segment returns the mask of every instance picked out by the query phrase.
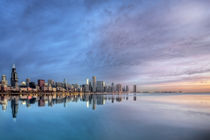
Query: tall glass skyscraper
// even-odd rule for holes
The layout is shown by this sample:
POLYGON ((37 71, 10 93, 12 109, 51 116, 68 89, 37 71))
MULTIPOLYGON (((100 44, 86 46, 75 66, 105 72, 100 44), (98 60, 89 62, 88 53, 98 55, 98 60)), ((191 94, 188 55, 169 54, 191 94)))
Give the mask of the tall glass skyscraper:
POLYGON ((96 92, 96 76, 93 76, 92 79, 92 84, 93 92, 96 92))
POLYGON ((15 65, 13 64, 12 68, 11 77, 11 87, 17 87, 18 85, 18 75, 17 74, 15 65))

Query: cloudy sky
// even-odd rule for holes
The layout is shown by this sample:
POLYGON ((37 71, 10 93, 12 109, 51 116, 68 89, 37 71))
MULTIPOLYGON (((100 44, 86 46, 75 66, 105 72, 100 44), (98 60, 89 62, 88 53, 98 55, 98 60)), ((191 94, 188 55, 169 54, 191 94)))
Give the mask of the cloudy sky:
POLYGON ((92 75, 96 75, 97 80, 104 80, 109 82, 133 84, 137 82, 139 90, 173 90, 196 91, 210 91, 210 0, 103 0, 16 0, 12 1, 2 0, 0 2, 0 74, 6 74, 8 79, 10 78, 10 71, 12 64, 16 64, 17 70, 21 81, 28 77, 34 80, 41 79, 54 79, 61 82, 66 77, 70 83, 84 83, 86 78, 91 78, 92 75))

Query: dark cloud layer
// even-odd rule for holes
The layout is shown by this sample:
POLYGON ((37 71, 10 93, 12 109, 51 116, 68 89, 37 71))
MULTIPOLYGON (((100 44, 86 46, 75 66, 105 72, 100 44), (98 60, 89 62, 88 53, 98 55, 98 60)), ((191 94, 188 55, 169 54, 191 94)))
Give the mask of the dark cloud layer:
POLYGON ((32 1, 23 0, 10 2, 3 0, 0 3, 0 52, 1 59, 0 64, 0 73, 9 75, 10 67, 14 62, 17 66, 21 81, 30 76, 34 80, 44 77, 45 79, 52 78, 56 80, 62 80, 65 76, 71 82, 81 82, 87 77, 95 75, 100 79, 104 79, 109 81, 135 83, 156 83, 172 81, 182 81, 186 78, 198 75, 208 75, 210 67, 208 60, 210 59, 210 12, 209 8, 210 4, 209 0, 188 0, 166 1, 162 0, 154 1, 139 0, 129 1, 120 1, 77 0, 79 1, 63 0, 59 1, 55 0, 30 0, 32 1))

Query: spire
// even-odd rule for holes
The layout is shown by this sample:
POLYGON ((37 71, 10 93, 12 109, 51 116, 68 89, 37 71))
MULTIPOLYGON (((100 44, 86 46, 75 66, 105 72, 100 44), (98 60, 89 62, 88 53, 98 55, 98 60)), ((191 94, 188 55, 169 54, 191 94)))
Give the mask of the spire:
POLYGON ((64 82, 66 85, 67 81, 64 77, 64 82))
POLYGON ((15 68, 15 64, 13 64, 12 68, 15 68))

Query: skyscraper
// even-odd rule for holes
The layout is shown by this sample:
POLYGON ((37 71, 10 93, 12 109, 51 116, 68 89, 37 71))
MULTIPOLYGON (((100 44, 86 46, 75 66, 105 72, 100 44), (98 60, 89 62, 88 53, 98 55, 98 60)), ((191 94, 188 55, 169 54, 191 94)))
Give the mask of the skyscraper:
POLYGON ((26 86, 29 87, 30 81, 30 79, 28 77, 26 80, 26 86))
POLYGON ((48 80, 48 86, 55 87, 55 81, 53 80, 48 80))
POLYGON ((93 88, 93 92, 96 92, 96 76, 93 76, 92 78, 93 82, 92 80, 93 86, 92 84, 93 88))
POLYGON ((7 86, 8 82, 6 79, 6 75, 2 75, 2 79, 1 84, 7 86))
POLYGON ((38 81, 38 85, 41 90, 43 90, 45 85, 45 80, 43 80, 39 79, 38 81))
POLYGON ((18 76, 16 70, 15 64, 13 64, 11 75, 11 86, 13 87, 17 87, 18 85, 18 76))
POLYGON ((117 84, 116 87, 116 91, 118 92, 122 92, 122 85, 121 84, 117 84))
POLYGON ((126 92, 129 92, 129 87, 130 86, 126 85, 126 92))
POLYGON ((64 88, 67 89, 67 81, 68 80, 64 79, 64 88))
POLYGON ((137 86, 135 84, 133 87, 133 92, 136 93, 137 91, 137 86))
POLYGON ((89 83, 89 91, 92 91, 92 85, 90 80, 89 83))
POLYGON ((115 86, 113 82, 111 85, 111 92, 115 92, 115 86))
POLYGON ((85 92, 89 92, 90 90, 89 79, 87 77, 85 87, 85 92))
POLYGON ((105 84, 105 82, 103 81, 97 81, 97 87, 96 88, 97 92, 104 92, 105 84))
POLYGON ((89 85, 89 79, 87 77, 86 82, 86 84, 89 85))

